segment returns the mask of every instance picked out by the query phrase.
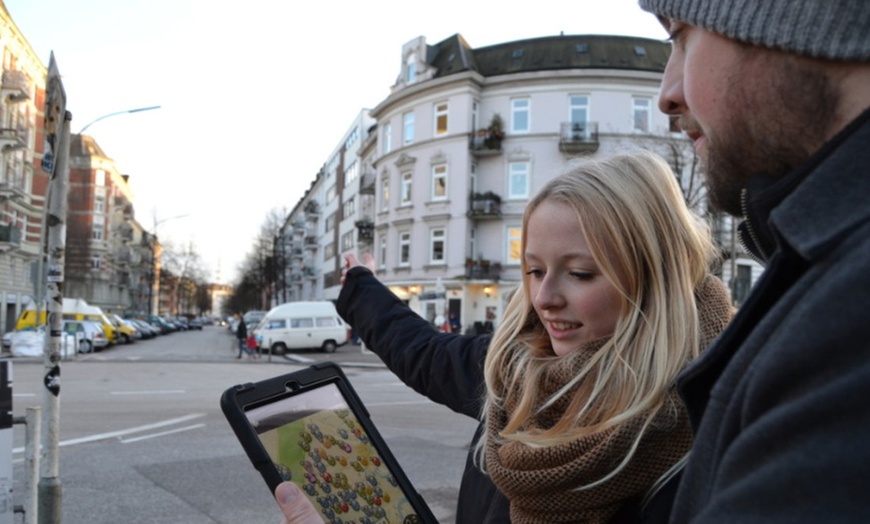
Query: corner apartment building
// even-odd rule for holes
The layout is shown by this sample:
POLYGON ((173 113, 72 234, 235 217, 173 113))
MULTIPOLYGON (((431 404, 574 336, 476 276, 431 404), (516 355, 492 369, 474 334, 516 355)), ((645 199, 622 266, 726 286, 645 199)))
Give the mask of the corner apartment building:
POLYGON ((152 290, 153 268, 160 253, 154 239, 135 219, 132 193, 127 176, 119 172, 114 161, 108 157, 93 138, 87 135, 73 134, 70 140, 70 154, 69 197, 65 268, 66 279, 64 292, 65 296, 84 298, 88 303, 119 314, 133 311, 148 312, 152 290))
POLYGON ((48 176, 40 167, 44 149, 43 118, 47 69, 17 27, 4 6, 0 3, 0 50, 2 54, 2 75, 0 79, 0 328, 4 331, 12 329, 19 313, 36 293, 36 277, 43 232, 43 214, 48 176))
MULTIPOLYGON (((402 46, 399 76, 389 96, 368 113, 377 125, 368 128, 359 118, 342 141, 344 156, 338 164, 331 159, 287 222, 301 225, 299 208, 319 206, 327 219, 318 241, 322 250, 310 261, 314 274, 309 298, 332 299, 337 298, 341 255, 348 252, 372 252, 378 265, 378 277, 420 314, 437 324, 451 317, 459 319, 463 332, 493 329, 499 320, 509 292, 520 283, 520 239, 522 214, 528 200, 548 180, 565 170, 573 159, 641 148, 657 152, 671 163, 690 199, 705 213, 702 184, 691 144, 676 130, 671 119, 656 108, 660 83, 670 49, 665 42, 643 38, 595 35, 565 35, 517 41, 474 49, 458 34, 431 46, 421 36, 402 46), (366 133, 355 151, 344 143, 352 132, 366 133)), ((742 259, 723 268, 750 267, 740 275, 750 278, 761 269, 742 259)))

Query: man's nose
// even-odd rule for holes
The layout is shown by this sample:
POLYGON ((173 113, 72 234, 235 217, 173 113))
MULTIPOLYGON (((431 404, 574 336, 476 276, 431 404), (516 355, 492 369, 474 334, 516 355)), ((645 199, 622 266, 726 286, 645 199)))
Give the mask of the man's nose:
POLYGON ((682 109, 686 105, 683 90, 683 78, 681 66, 672 54, 667 64, 663 75, 659 97, 658 104, 660 111, 666 114, 675 116, 680 114, 682 109))

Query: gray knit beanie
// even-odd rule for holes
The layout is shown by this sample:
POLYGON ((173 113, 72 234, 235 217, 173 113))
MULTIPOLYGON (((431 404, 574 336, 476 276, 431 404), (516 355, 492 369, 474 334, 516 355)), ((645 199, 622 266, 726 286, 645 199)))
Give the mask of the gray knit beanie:
POLYGON ((639 0, 641 8, 662 17, 688 23, 739 41, 817 58, 845 61, 870 62, 870 0, 639 0))

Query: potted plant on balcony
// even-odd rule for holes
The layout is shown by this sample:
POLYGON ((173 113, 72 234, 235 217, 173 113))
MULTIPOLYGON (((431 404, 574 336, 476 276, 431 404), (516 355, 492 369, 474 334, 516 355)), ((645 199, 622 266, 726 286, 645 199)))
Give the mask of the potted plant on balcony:
POLYGON ((471 205, 472 214, 479 215, 486 215, 497 214, 499 210, 501 199, 499 195, 491 191, 487 191, 482 193, 476 192, 472 193, 472 207, 471 205))
POLYGON ((502 118, 498 113, 493 114, 493 115, 489 125, 486 130, 486 137, 484 141, 484 148, 489 149, 500 149, 501 145, 501 142, 505 135, 504 130, 504 126, 502 118))

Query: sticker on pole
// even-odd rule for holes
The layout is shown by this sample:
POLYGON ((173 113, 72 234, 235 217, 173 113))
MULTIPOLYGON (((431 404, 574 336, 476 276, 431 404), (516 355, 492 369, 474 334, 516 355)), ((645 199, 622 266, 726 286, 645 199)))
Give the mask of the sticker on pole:
POLYGON ((61 265, 53 264, 48 267, 46 279, 47 282, 53 282, 55 283, 64 281, 63 270, 63 266, 61 265))
POLYGON ((56 397, 59 395, 60 387, 60 368, 56 365, 45 375, 44 382, 45 387, 56 397))

